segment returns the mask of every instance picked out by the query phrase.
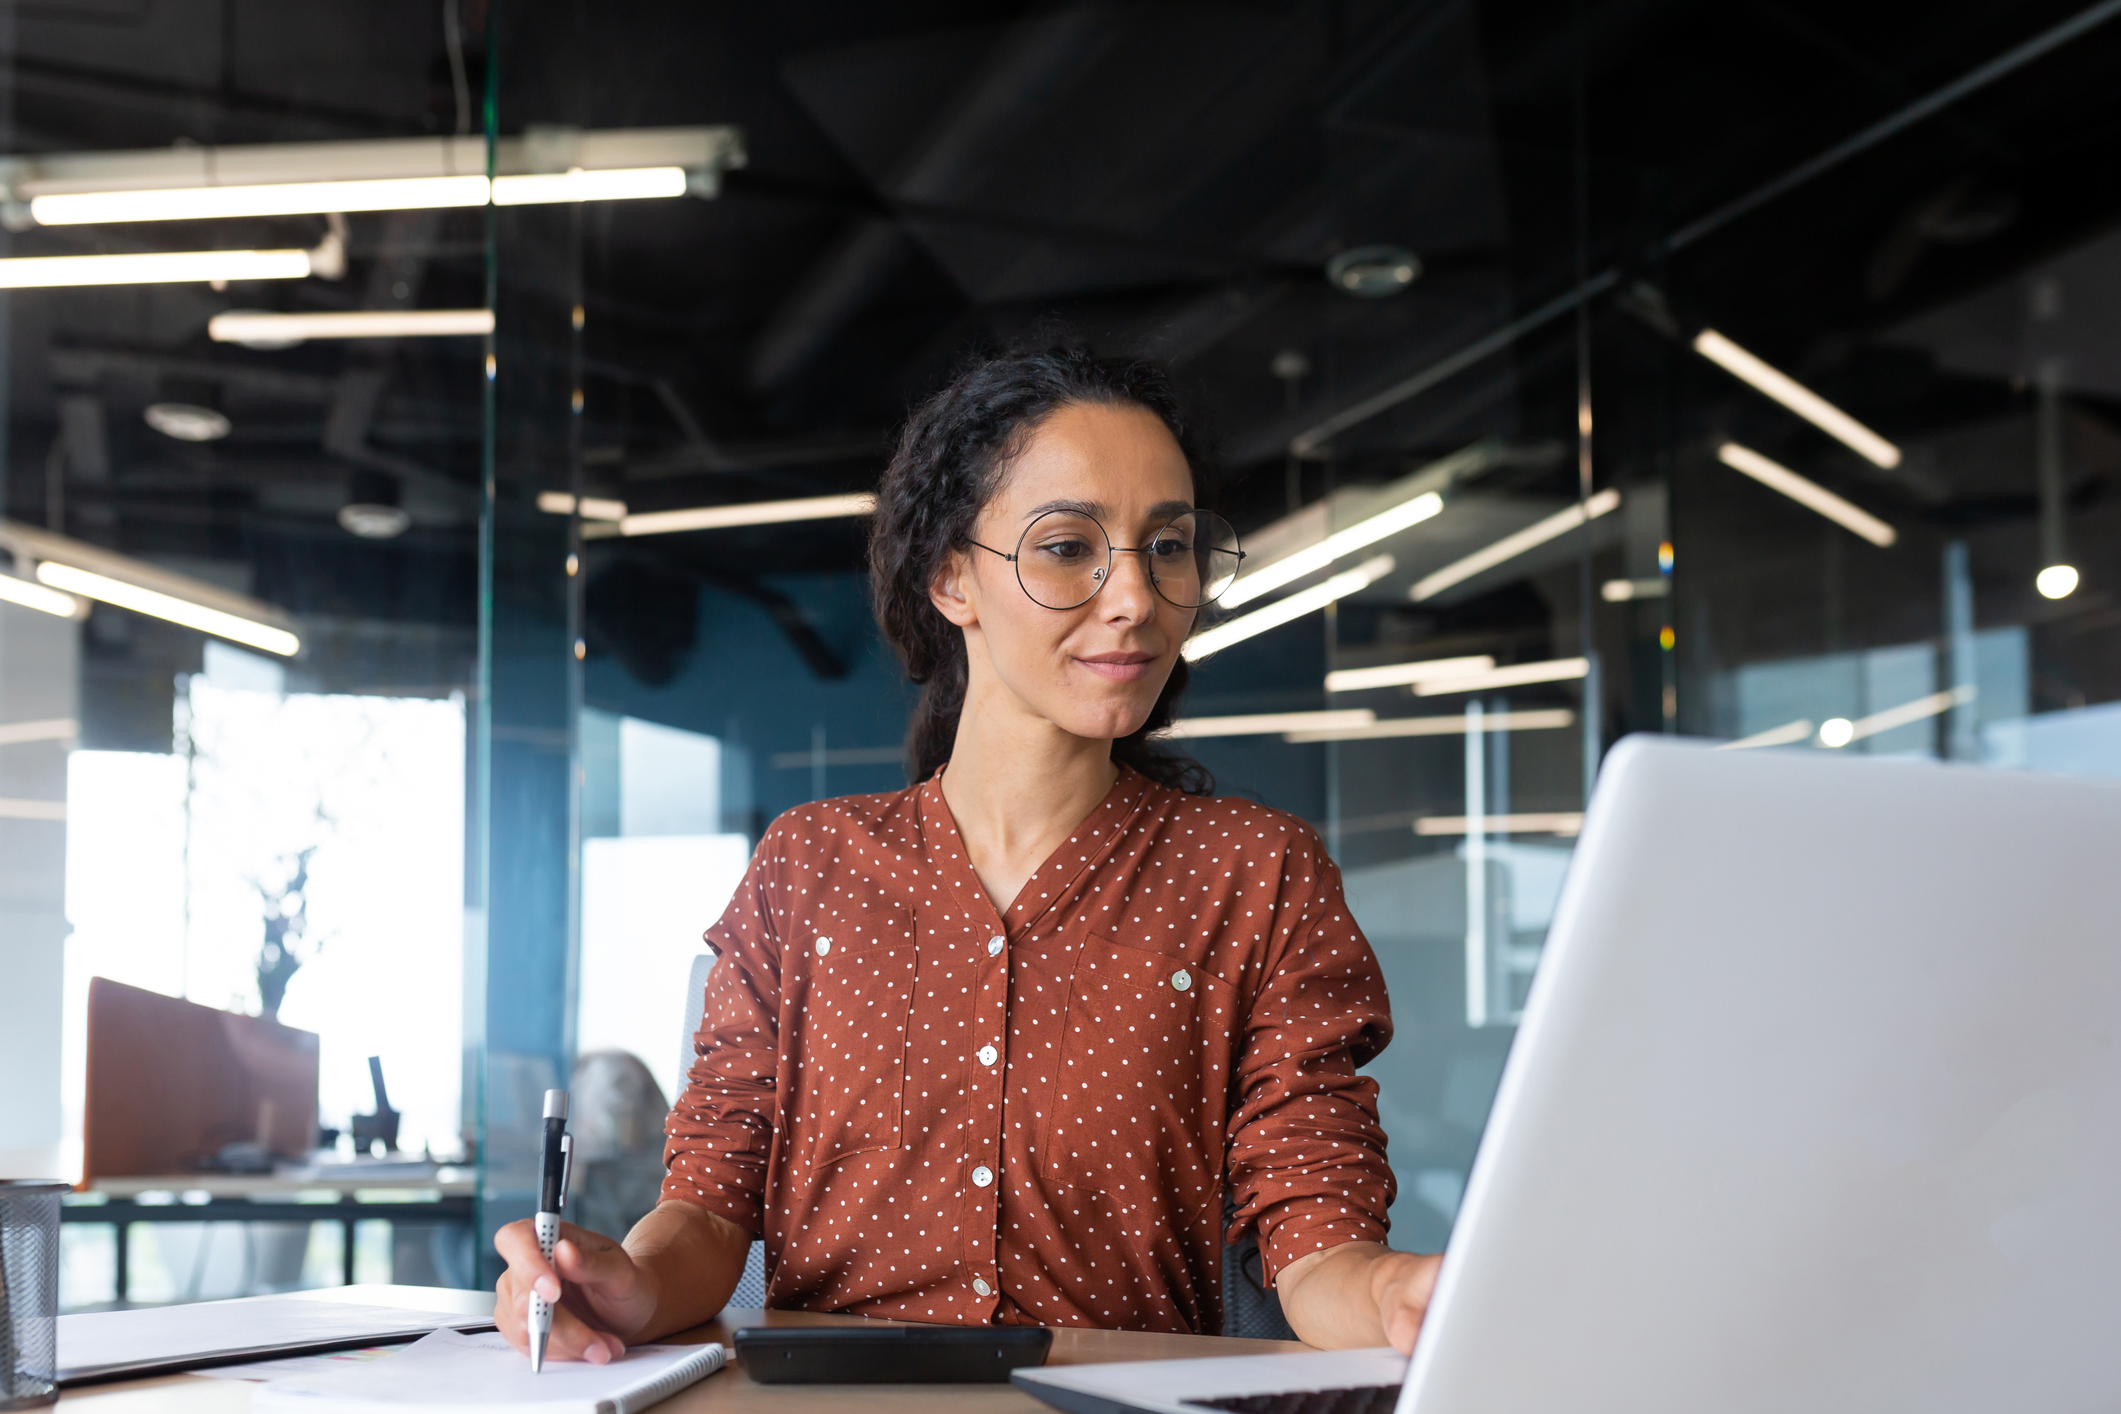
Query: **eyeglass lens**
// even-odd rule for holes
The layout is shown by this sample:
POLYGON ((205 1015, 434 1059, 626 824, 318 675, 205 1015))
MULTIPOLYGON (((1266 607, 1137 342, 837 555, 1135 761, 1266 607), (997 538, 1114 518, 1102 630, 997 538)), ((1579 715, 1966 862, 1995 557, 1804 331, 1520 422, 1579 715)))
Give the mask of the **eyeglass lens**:
MULTIPOLYGON (((1053 510, 1035 520, 1020 539, 1015 566, 1026 595, 1045 608, 1064 609, 1077 608, 1095 595, 1109 578, 1113 551, 1103 527, 1093 518, 1074 512, 1053 510)), ((1215 600, 1235 576, 1241 559, 1235 528, 1213 511, 1192 511, 1166 524, 1141 548, 1152 583, 1165 599, 1178 607, 1197 608, 1215 600)))

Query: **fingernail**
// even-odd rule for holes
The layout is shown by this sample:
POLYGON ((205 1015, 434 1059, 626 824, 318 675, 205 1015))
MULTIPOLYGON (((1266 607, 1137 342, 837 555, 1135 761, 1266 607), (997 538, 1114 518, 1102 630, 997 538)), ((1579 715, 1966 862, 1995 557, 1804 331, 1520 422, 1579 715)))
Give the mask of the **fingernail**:
POLYGON ((558 1300, 561 1295, 560 1285, 552 1276, 540 1276, 533 1285, 538 1295, 549 1302, 558 1300))
POLYGON ((602 1342, 598 1341, 588 1346, 585 1352, 586 1359, 592 1363, 602 1364, 609 1363, 612 1357, 602 1342))

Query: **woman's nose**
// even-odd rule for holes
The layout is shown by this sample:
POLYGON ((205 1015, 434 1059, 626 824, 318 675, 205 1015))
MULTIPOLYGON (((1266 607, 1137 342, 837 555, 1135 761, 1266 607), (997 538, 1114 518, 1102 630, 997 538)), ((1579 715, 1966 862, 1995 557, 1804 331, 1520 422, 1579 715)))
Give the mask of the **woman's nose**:
POLYGON ((1142 554, 1130 551, 1121 551, 1114 554, 1108 579, 1099 596, 1105 616, 1142 622, 1156 613, 1156 592, 1142 554))

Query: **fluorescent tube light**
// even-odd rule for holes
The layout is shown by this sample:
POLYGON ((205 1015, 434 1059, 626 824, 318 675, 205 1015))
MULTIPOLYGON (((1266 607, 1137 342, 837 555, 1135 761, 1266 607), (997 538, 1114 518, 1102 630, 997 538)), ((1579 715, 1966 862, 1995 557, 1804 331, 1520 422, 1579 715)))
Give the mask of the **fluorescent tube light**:
POLYGON ((1159 739, 1194 739, 1229 736, 1278 734, 1310 730, 1358 729, 1376 722, 1376 713, 1367 709, 1304 711, 1179 719, 1159 739))
POLYGON ((1851 721, 1844 718, 1831 719, 1820 728, 1819 739, 1823 745, 1837 748, 1862 739, 1933 717, 1956 706, 1972 701, 1978 692, 1975 687, 1968 685, 1936 693, 1851 721))
POLYGON ((1395 562, 1390 555, 1379 555, 1352 569, 1335 575, 1321 583, 1251 613, 1218 624, 1192 636, 1181 650, 1187 662, 1195 662, 1221 649, 1320 610, 1344 596, 1354 593, 1392 572, 1395 562))
POLYGON ((1900 448, 1834 405, 1712 329, 1705 329, 1692 341, 1694 350, 1882 468, 1896 467, 1902 459, 1900 448))
POLYGON ((49 586, 221 637, 282 656, 291 656, 300 650, 300 640, 293 632, 65 564, 45 561, 37 565, 37 577, 49 586))
POLYGON ((1413 689, 1418 697, 1481 691, 1530 684, 1581 679, 1588 674, 1588 658, 1577 657, 1505 666, 1476 674, 1466 674, 1416 683, 1413 689))
POLYGON ((1792 744, 1810 739, 1816 726, 1810 719, 1799 719, 1794 721, 1741 738, 1719 744, 1715 749, 1726 750, 1754 749, 1792 744))
POLYGON ((1718 460, 1812 510, 1880 548, 1890 548, 1897 539, 1897 532, 1892 526, 1779 463, 1740 444, 1725 442, 1717 449, 1718 460))
POLYGON ((1414 824, 1415 834, 1423 836, 1467 835, 1476 822, 1483 834, 1540 834, 1575 835, 1580 833, 1584 818, 1582 812, 1544 812, 1540 813, 1497 814, 1479 816, 1477 822, 1462 816, 1434 816, 1417 819, 1414 824))
MULTIPOLYGON (((623 501, 584 496, 580 501, 580 514, 585 519, 612 522, 623 521, 627 514, 627 507, 623 501)), ((560 515, 573 515, 576 510, 576 499, 571 493, 552 491, 538 493, 536 504, 540 511, 560 515)))
POLYGON ((299 249, 225 250, 71 256, 0 258, 0 289, 41 288, 191 282, 210 282, 305 278, 312 272, 312 252, 299 249))
POLYGON ((491 197, 496 206, 508 206, 574 202, 666 198, 685 195, 688 188, 686 171, 677 165, 624 169, 586 170, 577 167, 566 172, 496 176, 491 197))
POLYGON ((0 574, 0 600, 60 617, 79 617, 85 607, 74 596, 10 575, 0 574))
POLYGON ((232 310, 212 316, 207 325, 210 339, 221 342, 283 346, 308 340, 485 335, 494 329, 493 311, 485 309, 455 309, 447 310, 394 310, 294 313, 289 314, 232 310))
POLYGON ((484 175, 435 176, 60 193, 33 196, 29 203, 31 217, 46 226, 424 209, 500 206, 674 197, 686 194, 688 178, 680 166, 501 175, 490 183, 484 175))
POLYGON ((485 175, 470 175, 190 187, 62 193, 33 196, 29 204, 32 217, 41 226, 314 214, 483 206, 488 201, 489 185, 485 175))
POLYGON ((1474 655, 1333 671, 1325 675, 1324 686, 1329 693, 1357 691, 1411 684, 1434 679, 1487 671, 1494 667, 1494 659, 1488 655, 1474 655))
POLYGON ((1239 577, 1221 597, 1222 606, 1232 609, 1327 567, 1338 560, 1438 514, 1444 506, 1440 495, 1432 491, 1411 498, 1324 538, 1315 544, 1239 577))
POLYGON ((71 740, 79 735, 79 722, 71 717, 0 724, 0 746, 38 742, 71 740))
POLYGON ((800 499, 743 503, 625 515, 618 525, 620 535, 631 536, 871 515, 877 502, 874 494, 865 492, 800 499))
POLYGON ((1605 581, 1601 586, 1601 598, 1609 603, 1621 603, 1641 599, 1662 598, 1668 593, 1668 582, 1663 576, 1636 579, 1616 579, 1605 581))
MULTIPOLYGON (((1285 734, 1284 740, 1297 744, 1328 741, 1357 741, 1424 736, 1461 735, 1468 731, 1468 717, 1462 712, 1390 719, 1359 727, 1309 729, 1285 734)), ((1486 713, 1481 720, 1481 730, 1488 732, 1568 728, 1576 721, 1575 713, 1566 709, 1543 709, 1512 712, 1486 713)))
POLYGON ((1606 514, 1621 504, 1621 492, 1609 488, 1457 561, 1419 580, 1409 593, 1412 600, 1418 603, 1606 514))
POLYGON ((14 798, 0 798, 0 819, 63 821, 66 817, 65 802, 14 798))

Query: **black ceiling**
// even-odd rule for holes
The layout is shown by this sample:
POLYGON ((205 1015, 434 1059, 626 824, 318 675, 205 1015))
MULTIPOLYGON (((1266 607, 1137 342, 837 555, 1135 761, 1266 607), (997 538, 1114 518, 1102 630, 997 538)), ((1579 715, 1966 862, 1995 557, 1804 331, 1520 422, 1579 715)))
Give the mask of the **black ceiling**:
MULTIPOLYGON (((75 0, 14 7, 11 146, 16 152, 446 133, 461 113, 443 22, 455 14, 474 101, 497 33, 499 129, 738 124, 750 158, 716 197, 587 207, 561 256, 578 262, 584 330, 586 476, 641 508, 847 489, 873 482, 892 426, 964 353, 1053 321, 1104 348, 1159 357, 1177 368, 1223 448, 1223 502, 1244 529, 1286 509, 1290 436, 1609 266, 1656 286, 1683 323, 1724 327, 1896 433, 1993 414, 2009 390, 1937 374, 1928 357, 1880 336, 2114 223, 2121 23, 2102 27, 1681 252, 1659 254, 1658 239, 2076 12, 2071 2, 1848 6, 1816 0, 1447 0, 1443 3, 591 5, 380 0, 360 6, 193 0, 75 0), (1337 250, 1374 241, 1413 248, 1425 273, 1396 299, 1357 301, 1327 286, 1320 267, 1337 250), (1304 377, 1275 376, 1282 350, 1304 355, 1304 377), (1578 175, 1586 175, 1588 239, 1578 243, 1578 175)), ((8 513, 37 519, 55 454, 67 466, 70 530, 133 548, 288 558, 266 544, 318 546, 314 567, 365 554, 464 566, 478 465, 480 382, 475 348, 442 342, 255 352, 208 344, 203 321, 218 308, 480 303, 485 272, 483 213, 353 217, 347 278, 268 288, 37 292, 13 297, 8 513), (400 477, 416 530, 386 548, 350 544, 330 518, 359 469, 400 477), (181 448, 141 426, 137 408, 176 389, 216 399, 238 425, 226 443, 181 448), (93 399, 109 429, 103 471, 58 452, 68 399, 93 399)), ((1338 439, 1334 457, 1299 467, 1295 490, 1387 474, 1485 433, 1536 442, 1574 434, 1575 344, 1565 321, 1338 439)), ((1607 442, 1599 475, 1625 479, 1672 429, 1646 373, 1667 341, 1609 299, 1596 309, 1600 407, 1662 433, 1607 442)), ((860 533, 848 525, 659 544, 659 561, 731 574, 855 564, 860 533)), ((321 220, 24 232, 15 253, 316 240, 321 220)), ((547 218, 499 221, 501 275, 571 302, 547 218)), ((296 591, 384 616, 441 614, 440 597, 385 589, 380 559, 336 586, 296 591)), ((1572 468, 1532 459, 1528 475, 1568 478, 1572 468)))

